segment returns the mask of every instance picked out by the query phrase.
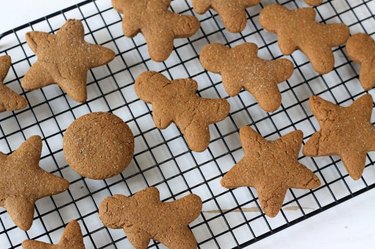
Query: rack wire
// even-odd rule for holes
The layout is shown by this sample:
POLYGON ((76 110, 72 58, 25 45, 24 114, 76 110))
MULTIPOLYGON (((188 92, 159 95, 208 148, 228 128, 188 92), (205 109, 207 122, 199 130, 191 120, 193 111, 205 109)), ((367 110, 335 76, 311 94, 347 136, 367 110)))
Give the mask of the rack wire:
MULTIPOLYGON (((219 42, 232 47, 245 41, 258 43, 261 58, 276 59, 282 57, 277 45, 276 36, 264 31, 259 24, 259 12, 265 5, 276 2, 291 8, 304 7, 304 0, 277 1, 269 0, 247 10, 249 22, 246 28, 241 34, 231 34, 226 31, 216 13, 212 11, 198 17, 201 22, 201 30, 191 38, 176 40, 173 55, 163 63, 154 63, 149 58, 145 41, 140 34, 131 40, 122 35, 121 16, 112 8, 107 0, 89 0, 1 34, 0 53, 12 55, 13 64, 7 78, 7 85, 27 98, 31 106, 18 112, 0 114, 0 150, 7 154, 17 148, 27 137, 37 134, 43 137, 42 168, 69 180, 70 188, 66 192, 37 201, 33 227, 26 233, 15 227, 5 210, 0 211, 0 248, 19 248, 24 239, 35 239, 51 243, 57 243, 65 225, 72 219, 78 219, 83 232, 86 248, 129 248, 130 244, 121 230, 111 230, 104 227, 98 216, 98 205, 107 195, 118 194, 130 195, 148 186, 155 186, 161 191, 161 200, 170 201, 191 193, 199 194, 203 201, 203 212, 190 226, 197 239, 200 248, 241 248, 245 247, 371 189, 375 188, 374 152, 368 152, 364 174, 360 180, 354 181, 349 177, 338 157, 307 158, 301 155, 299 159, 319 177, 322 183, 321 187, 313 190, 289 190, 280 213, 276 218, 268 218, 260 211, 256 191, 250 188, 225 189, 220 186, 220 178, 243 156, 238 131, 243 125, 250 125, 268 139, 275 139, 293 130, 302 129, 306 141, 319 127, 308 106, 308 98, 313 95, 318 95, 341 105, 348 105, 364 93, 358 81, 358 66, 349 61, 343 46, 334 50, 336 66, 331 73, 324 75, 314 73, 310 64, 299 51, 287 57, 295 63, 295 71, 291 79, 279 85, 283 101, 282 107, 273 113, 264 113, 251 95, 243 91, 236 97, 230 98, 225 92, 219 76, 205 71, 199 63, 199 52, 206 43, 219 42), (23 76, 36 59, 25 42, 25 33, 32 30, 55 32, 69 18, 81 19, 86 31, 85 40, 112 48, 116 53, 116 59, 106 66, 90 70, 88 80, 88 101, 82 105, 70 100, 56 85, 26 93, 19 85, 23 76), (210 127, 212 142, 204 153, 192 153, 177 128, 173 125, 164 130, 155 129, 152 119, 151 108, 136 96, 134 90, 134 79, 145 70, 158 71, 173 79, 191 77, 199 82, 199 96, 226 99, 231 103, 230 116, 225 120, 210 127), (82 115, 93 111, 109 111, 123 118, 131 128, 135 136, 135 154, 132 163, 122 174, 108 180, 98 181, 82 178, 67 166, 62 153, 62 139, 64 131, 71 122, 82 115)), ((318 20, 324 23, 342 22, 350 27, 351 33, 364 32, 375 36, 375 0, 345 0, 340 1, 326 1, 316 9, 318 20)), ((188 0, 173 0, 170 8, 177 13, 195 15, 188 0)), ((149 248, 165 248, 153 240, 149 248)))

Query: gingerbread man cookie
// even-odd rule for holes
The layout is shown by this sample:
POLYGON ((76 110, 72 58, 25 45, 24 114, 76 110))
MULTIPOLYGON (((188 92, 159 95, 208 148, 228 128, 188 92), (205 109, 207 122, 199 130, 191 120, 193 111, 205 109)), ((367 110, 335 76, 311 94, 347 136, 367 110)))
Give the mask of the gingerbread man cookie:
POLYGON ((149 55, 154 61, 161 62, 166 60, 173 50, 173 42, 175 38, 186 38, 192 36, 198 31, 200 24, 196 17, 184 15, 176 14, 168 10, 171 0, 112 0, 113 7, 119 12, 123 14, 123 31, 126 37, 133 37, 141 32, 144 36, 147 42, 149 55))
POLYGON ((155 188, 151 187, 137 193, 131 197, 127 197, 123 195, 116 195, 104 199, 99 208, 99 216, 105 226, 115 229, 123 229, 132 245, 138 249, 146 249, 151 239, 154 239, 162 243, 171 249, 193 249, 197 248, 197 243, 195 237, 188 227, 188 224, 195 220, 200 214, 202 207, 201 199, 197 196, 192 194, 173 202, 160 202, 159 191, 155 188))
POLYGON ((22 244, 23 249, 85 249, 82 233, 79 224, 76 220, 72 220, 66 227, 60 240, 58 244, 54 245, 49 244, 42 242, 31 240, 25 240, 22 244))
POLYGON ((357 99, 350 107, 341 107, 315 96, 310 98, 310 104, 312 112, 317 119, 321 128, 320 131, 316 132, 307 142, 304 148, 304 154, 308 156, 318 156, 339 155, 341 158, 350 176, 356 180, 360 178, 365 167, 366 153, 375 150, 375 130, 370 121, 373 107, 373 103, 371 95, 367 94, 357 99))
POLYGON ((365 90, 369 90, 375 87, 375 42, 369 35, 365 34, 355 34, 348 39, 346 46, 347 51, 349 55, 353 60, 361 65, 360 74, 360 81, 362 86, 365 90))
POLYGON ((62 178, 51 174, 43 170, 39 167, 39 163, 42 147, 42 139, 38 136, 33 136, 28 139, 15 151, 9 156, 0 152, 0 206, 5 208, 16 225, 23 230, 28 230, 32 224, 34 212, 34 204, 38 199, 60 193, 66 190, 69 185, 68 181, 62 178))
POLYGON ((79 20, 68 20, 60 29, 56 34, 51 34, 43 32, 38 32, 34 31, 26 34, 26 40, 31 49, 37 55, 38 59, 26 74, 22 81, 22 86, 28 90, 32 90, 56 83, 66 92, 69 97, 78 102, 82 102, 86 101, 87 95, 86 85, 87 77, 87 71, 91 68, 97 67, 106 64, 114 59, 115 55, 113 51, 107 48, 97 45, 87 43, 84 39, 84 30, 83 26, 79 20))
POLYGON ((214 9, 219 15, 222 19, 225 27, 229 31, 233 33, 238 33, 244 30, 247 20, 246 12, 246 8, 259 4, 260 0, 229 0, 231 1, 225 0, 193 0, 192 3, 195 11, 200 14, 204 14, 210 8, 214 9))
POLYGON ((11 57, 7 55, 0 57, 0 112, 7 111, 12 111, 22 109, 26 107, 27 106, 27 102, 25 98, 19 95, 12 90, 4 84, 4 81, 7 74, 11 65, 11 57))
POLYGON ((278 4, 272 4, 265 7, 260 14, 260 23, 267 31, 275 33, 278 35, 278 42, 280 49, 283 54, 289 55, 296 50, 299 49, 307 56, 316 72, 323 74, 330 72, 334 66, 334 58, 332 48, 345 43, 349 37, 349 28, 343 24, 320 24, 315 21, 316 11, 312 8, 303 8, 294 10, 290 10, 278 4))
POLYGON ((210 141, 209 125, 220 121, 226 118, 230 109, 229 103, 224 99, 205 99, 196 95, 197 87, 197 83, 191 79, 180 79, 171 81, 161 74, 156 72, 144 72, 136 79, 135 88, 136 92, 140 99, 153 105, 153 117, 156 127, 162 129, 167 128, 173 121, 183 134, 191 150, 199 152, 206 149, 210 141))
POLYGON ((288 188, 311 189, 320 186, 320 182, 317 176, 311 171, 303 165, 298 162, 298 156, 302 145, 303 133, 298 130, 290 133, 277 140, 272 141, 268 141, 249 127, 242 127, 240 130, 240 137, 244 152, 244 156, 238 164, 237 164, 225 174, 221 181, 222 186, 227 188, 248 187, 252 187, 256 188, 261 206, 266 215, 272 217, 276 216, 281 208, 288 188))
POLYGON ((242 87, 254 95, 259 104, 265 111, 270 112, 275 111, 281 104, 281 93, 276 85, 290 78, 293 72, 294 66, 288 59, 282 59, 271 61, 263 60, 257 56, 258 48, 254 43, 244 43, 233 48, 229 48, 220 44, 210 44, 205 46, 200 53, 200 60, 204 68, 209 71, 216 73, 221 73, 225 90, 231 96, 238 95, 242 87))

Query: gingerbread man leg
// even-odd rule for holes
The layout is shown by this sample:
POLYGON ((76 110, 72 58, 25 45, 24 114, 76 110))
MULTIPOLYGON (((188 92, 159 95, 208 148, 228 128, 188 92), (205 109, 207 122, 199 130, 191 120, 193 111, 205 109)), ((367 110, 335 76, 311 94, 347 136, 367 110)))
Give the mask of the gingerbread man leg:
MULTIPOLYGON (((167 248, 172 249, 192 249, 197 248, 197 244, 195 238, 193 234, 188 227, 183 227, 179 229, 175 229, 167 232, 169 237, 169 240, 164 242, 167 248)), ((155 237, 156 241, 157 240, 159 238, 155 237)))

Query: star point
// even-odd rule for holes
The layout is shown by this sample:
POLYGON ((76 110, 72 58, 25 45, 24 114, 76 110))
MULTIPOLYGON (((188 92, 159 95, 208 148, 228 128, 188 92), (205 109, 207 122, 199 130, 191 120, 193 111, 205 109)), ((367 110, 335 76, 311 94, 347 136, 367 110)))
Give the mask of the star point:
POLYGON ((19 95, 4 84, 4 82, 6 75, 7 75, 11 65, 11 57, 7 55, 3 56, 0 56, 0 112, 7 111, 12 111, 22 109, 26 107, 27 106, 27 102, 25 98, 19 95))

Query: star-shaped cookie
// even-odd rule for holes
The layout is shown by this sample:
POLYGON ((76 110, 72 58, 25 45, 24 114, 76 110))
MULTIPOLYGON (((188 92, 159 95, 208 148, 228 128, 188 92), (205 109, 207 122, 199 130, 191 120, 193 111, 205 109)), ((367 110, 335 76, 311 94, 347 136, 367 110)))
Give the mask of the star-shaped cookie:
POLYGON ((43 197, 49 196, 63 192, 68 188, 69 184, 65 179, 53 175, 43 170, 39 167, 39 163, 42 147, 42 139, 38 136, 33 136, 28 139, 15 151, 9 156, 0 152, 0 206, 5 208, 16 225, 23 230, 28 230, 31 226, 33 219, 34 209, 34 205, 37 200, 43 197))
POLYGON ((373 103, 371 95, 367 94, 357 99, 350 107, 341 107, 316 96, 310 98, 310 103, 311 111, 317 119, 321 129, 312 136, 307 142, 304 148, 304 154, 308 156, 318 156, 339 155, 349 174, 355 180, 360 178, 364 170, 366 157, 367 152, 375 150, 375 130, 370 121, 373 107, 373 103))
POLYGON ((32 51, 36 54, 38 59, 26 74, 22 82, 22 86, 28 90, 32 90, 56 83, 66 92, 69 97, 78 102, 82 102, 86 101, 87 97, 86 83, 87 79, 87 73, 89 69, 106 64, 114 59, 115 55, 112 50, 101 46, 87 43, 84 39, 84 30, 83 26, 79 20, 68 20, 60 29, 56 34, 50 34, 43 32, 28 32, 26 35, 26 40, 32 51))
POLYGON ((81 230, 79 224, 75 219, 68 224, 64 230, 63 234, 58 244, 55 245, 37 241, 31 240, 25 240, 22 244, 23 249, 85 249, 81 230))
POLYGON ((281 207, 288 188, 310 189, 318 187, 320 184, 318 177, 311 171, 303 165, 298 162, 298 155, 302 145, 303 133, 298 130, 290 133, 277 140, 272 141, 268 141, 249 127, 242 127, 240 130, 240 137, 244 152, 244 156, 238 164, 237 164, 225 174, 221 181, 222 186, 227 188, 248 187, 252 187, 256 188, 261 206, 266 215, 272 217, 276 216, 281 207))
POLYGON ((199 216, 202 208, 202 200, 196 195, 191 194, 173 202, 161 202, 158 189, 152 186, 129 197, 122 195, 115 195, 104 199, 99 208, 99 216, 105 226, 115 229, 123 229, 132 245, 138 249, 146 249, 151 239, 159 241, 171 249, 190 249, 197 248, 197 241, 187 225, 199 216))
POLYGON ((27 102, 25 98, 19 95, 12 90, 4 84, 4 80, 8 72, 11 65, 11 57, 6 55, 0 57, 0 112, 7 111, 12 111, 22 109, 26 107, 27 106, 27 102))

